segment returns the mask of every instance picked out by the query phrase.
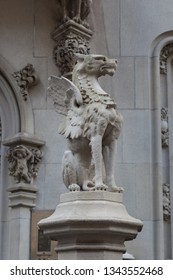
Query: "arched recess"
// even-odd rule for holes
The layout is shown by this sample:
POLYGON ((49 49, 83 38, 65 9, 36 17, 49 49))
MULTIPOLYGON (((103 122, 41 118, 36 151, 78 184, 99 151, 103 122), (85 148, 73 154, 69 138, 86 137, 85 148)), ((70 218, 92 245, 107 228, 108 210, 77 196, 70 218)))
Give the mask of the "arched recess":
POLYGON ((0 249, 0 259, 8 259, 9 245, 9 230, 10 210, 8 206, 8 198, 7 187, 11 186, 12 180, 8 174, 8 166, 5 154, 7 149, 2 143, 7 139, 13 138, 16 134, 25 133, 31 136, 34 132, 33 114, 30 99, 25 102, 16 83, 13 77, 15 70, 4 58, 0 56, 0 111, 1 131, 1 162, 0 169, 1 167, 0 178, 0 249))
POLYGON ((168 31, 158 36, 153 42, 151 50, 151 65, 150 69, 151 75, 150 83, 151 99, 151 124, 152 146, 152 154, 153 168, 152 172, 153 176, 153 190, 154 198, 153 202, 154 206, 154 217, 155 221, 154 225, 155 239, 155 258, 160 259, 172 259, 173 255, 173 147, 172 143, 173 127, 173 114, 172 110, 173 104, 173 61, 173 31, 168 31))

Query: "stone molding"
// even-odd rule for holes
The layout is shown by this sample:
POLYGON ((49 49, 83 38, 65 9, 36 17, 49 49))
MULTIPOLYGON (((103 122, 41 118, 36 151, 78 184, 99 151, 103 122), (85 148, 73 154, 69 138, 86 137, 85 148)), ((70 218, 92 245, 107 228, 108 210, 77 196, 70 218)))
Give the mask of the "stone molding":
POLYGON ((162 143, 162 147, 165 148, 169 147, 169 134, 168 119, 168 108, 163 108, 162 106, 161 113, 161 135, 162 143))
POLYGON ((169 43, 163 47, 160 53, 160 73, 163 74, 167 74, 167 61, 169 56, 173 54, 173 43, 169 43))
POLYGON ((162 189, 163 187, 163 213, 164 221, 169 221, 170 219, 171 213, 170 198, 170 185, 168 184, 163 184, 162 189))
POLYGON ((26 101, 27 101, 29 93, 29 88, 37 84, 38 80, 38 77, 32 64, 27 64, 25 67, 20 70, 13 73, 13 77, 14 77, 20 89, 20 92, 25 102, 26 101))
POLYGON ((14 208, 15 207, 22 207, 31 208, 35 207, 35 203, 37 192, 38 191, 37 188, 29 184, 21 183, 17 184, 16 184, 11 187, 10 186, 7 190, 9 193, 8 197, 10 201, 9 206, 10 207, 14 208))

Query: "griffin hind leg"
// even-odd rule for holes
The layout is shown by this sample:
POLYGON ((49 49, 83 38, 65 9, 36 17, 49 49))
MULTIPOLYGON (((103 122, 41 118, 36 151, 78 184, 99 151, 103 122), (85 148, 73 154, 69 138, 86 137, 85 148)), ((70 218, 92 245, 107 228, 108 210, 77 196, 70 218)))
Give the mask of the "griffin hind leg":
POLYGON ((72 152, 70 151, 65 151, 62 161, 62 167, 63 181, 67 188, 71 191, 80 191, 80 187, 77 183, 77 174, 76 165, 76 161, 74 157, 72 152))

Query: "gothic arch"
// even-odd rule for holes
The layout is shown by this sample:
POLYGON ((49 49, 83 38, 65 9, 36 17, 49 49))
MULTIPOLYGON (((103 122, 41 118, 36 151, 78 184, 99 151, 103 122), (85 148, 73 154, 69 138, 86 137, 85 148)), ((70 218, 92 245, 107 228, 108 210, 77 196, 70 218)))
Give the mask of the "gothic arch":
POLYGON ((13 76, 15 69, 0 55, 0 119, 2 127, 2 132, 0 145, 1 153, 1 162, 0 166, 1 170, 0 175, 0 249, 0 259, 8 259, 9 247, 9 229, 10 213, 8 198, 7 187, 11 185, 12 181, 8 174, 8 166, 5 154, 6 154, 7 147, 1 144, 7 139, 11 139, 16 135, 22 133, 26 133, 32 136, 34 129, 33 114, 30 99, 24 100, 20 92, 20 90, 13 76))
POLYGON ((173 254, 173 248, 167 244, 173 244, 172 234, 173 232, 173 207, 171 210, 170 205, 173 205, 173 198, 171 199, 173 195, 173 181, 172 174, 173 170, 171 170, 173 165, 173 146, 169 144, 169 139, 167 139, 168 135, 173 133, 172 129, 173 121, 173 115, 172 111, 173 103, 173 83, 172 79, 173 71, 172 63, 173 59, 173 31, 169 31, 159 35, 154 41, 153 41, 150 54, 151 60, 150 70, 151 76, 150 75, 151 117, 152 152, 153 168, 153 188, 154 198, 153 202, 154 206, 155 229, 155 254, 158 259, 172 258, 173 254), (170 193, 169 194, 170 203, 168 203, 168 194, 164 193, 164 189, 169 189, 170 193), (165 205, 165 200, 168 205, 165 205))
MULTIPOLYGON (((0 99, 1 103, 0 107, 1 109, 2 119, 3 117, 7 120, 11 119, 11 125, 9 122, 11 134, 15 135, 13 134, 20 132, 25 132, 33 134, 34 132, 34 128, 33 115, 31 103, 29 98, 26 100, 24 100, 20 92, 20 90, 16 83, 16 82, 13 77, 13 72, 14 74, 15 70, 4 58, 0 56, 0 99)), ((9 136, 9 129, 5 136, 4 135, 3 139, 9 136)))

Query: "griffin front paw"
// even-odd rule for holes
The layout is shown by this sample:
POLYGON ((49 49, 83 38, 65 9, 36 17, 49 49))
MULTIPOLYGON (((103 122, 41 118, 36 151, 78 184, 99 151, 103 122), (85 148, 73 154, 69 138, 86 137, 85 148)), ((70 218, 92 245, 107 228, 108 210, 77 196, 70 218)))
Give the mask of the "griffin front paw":
POLYGON ((69 191, 74 192, 80 191, 80 186, 76 184, 72 184, 68 186, 69 191))
POLYGON ((108 186, 104 184, 100 184, 96 185, 96 186, 92 188, 92 190, 97 191, 106 191, 108 188, 108 186))

